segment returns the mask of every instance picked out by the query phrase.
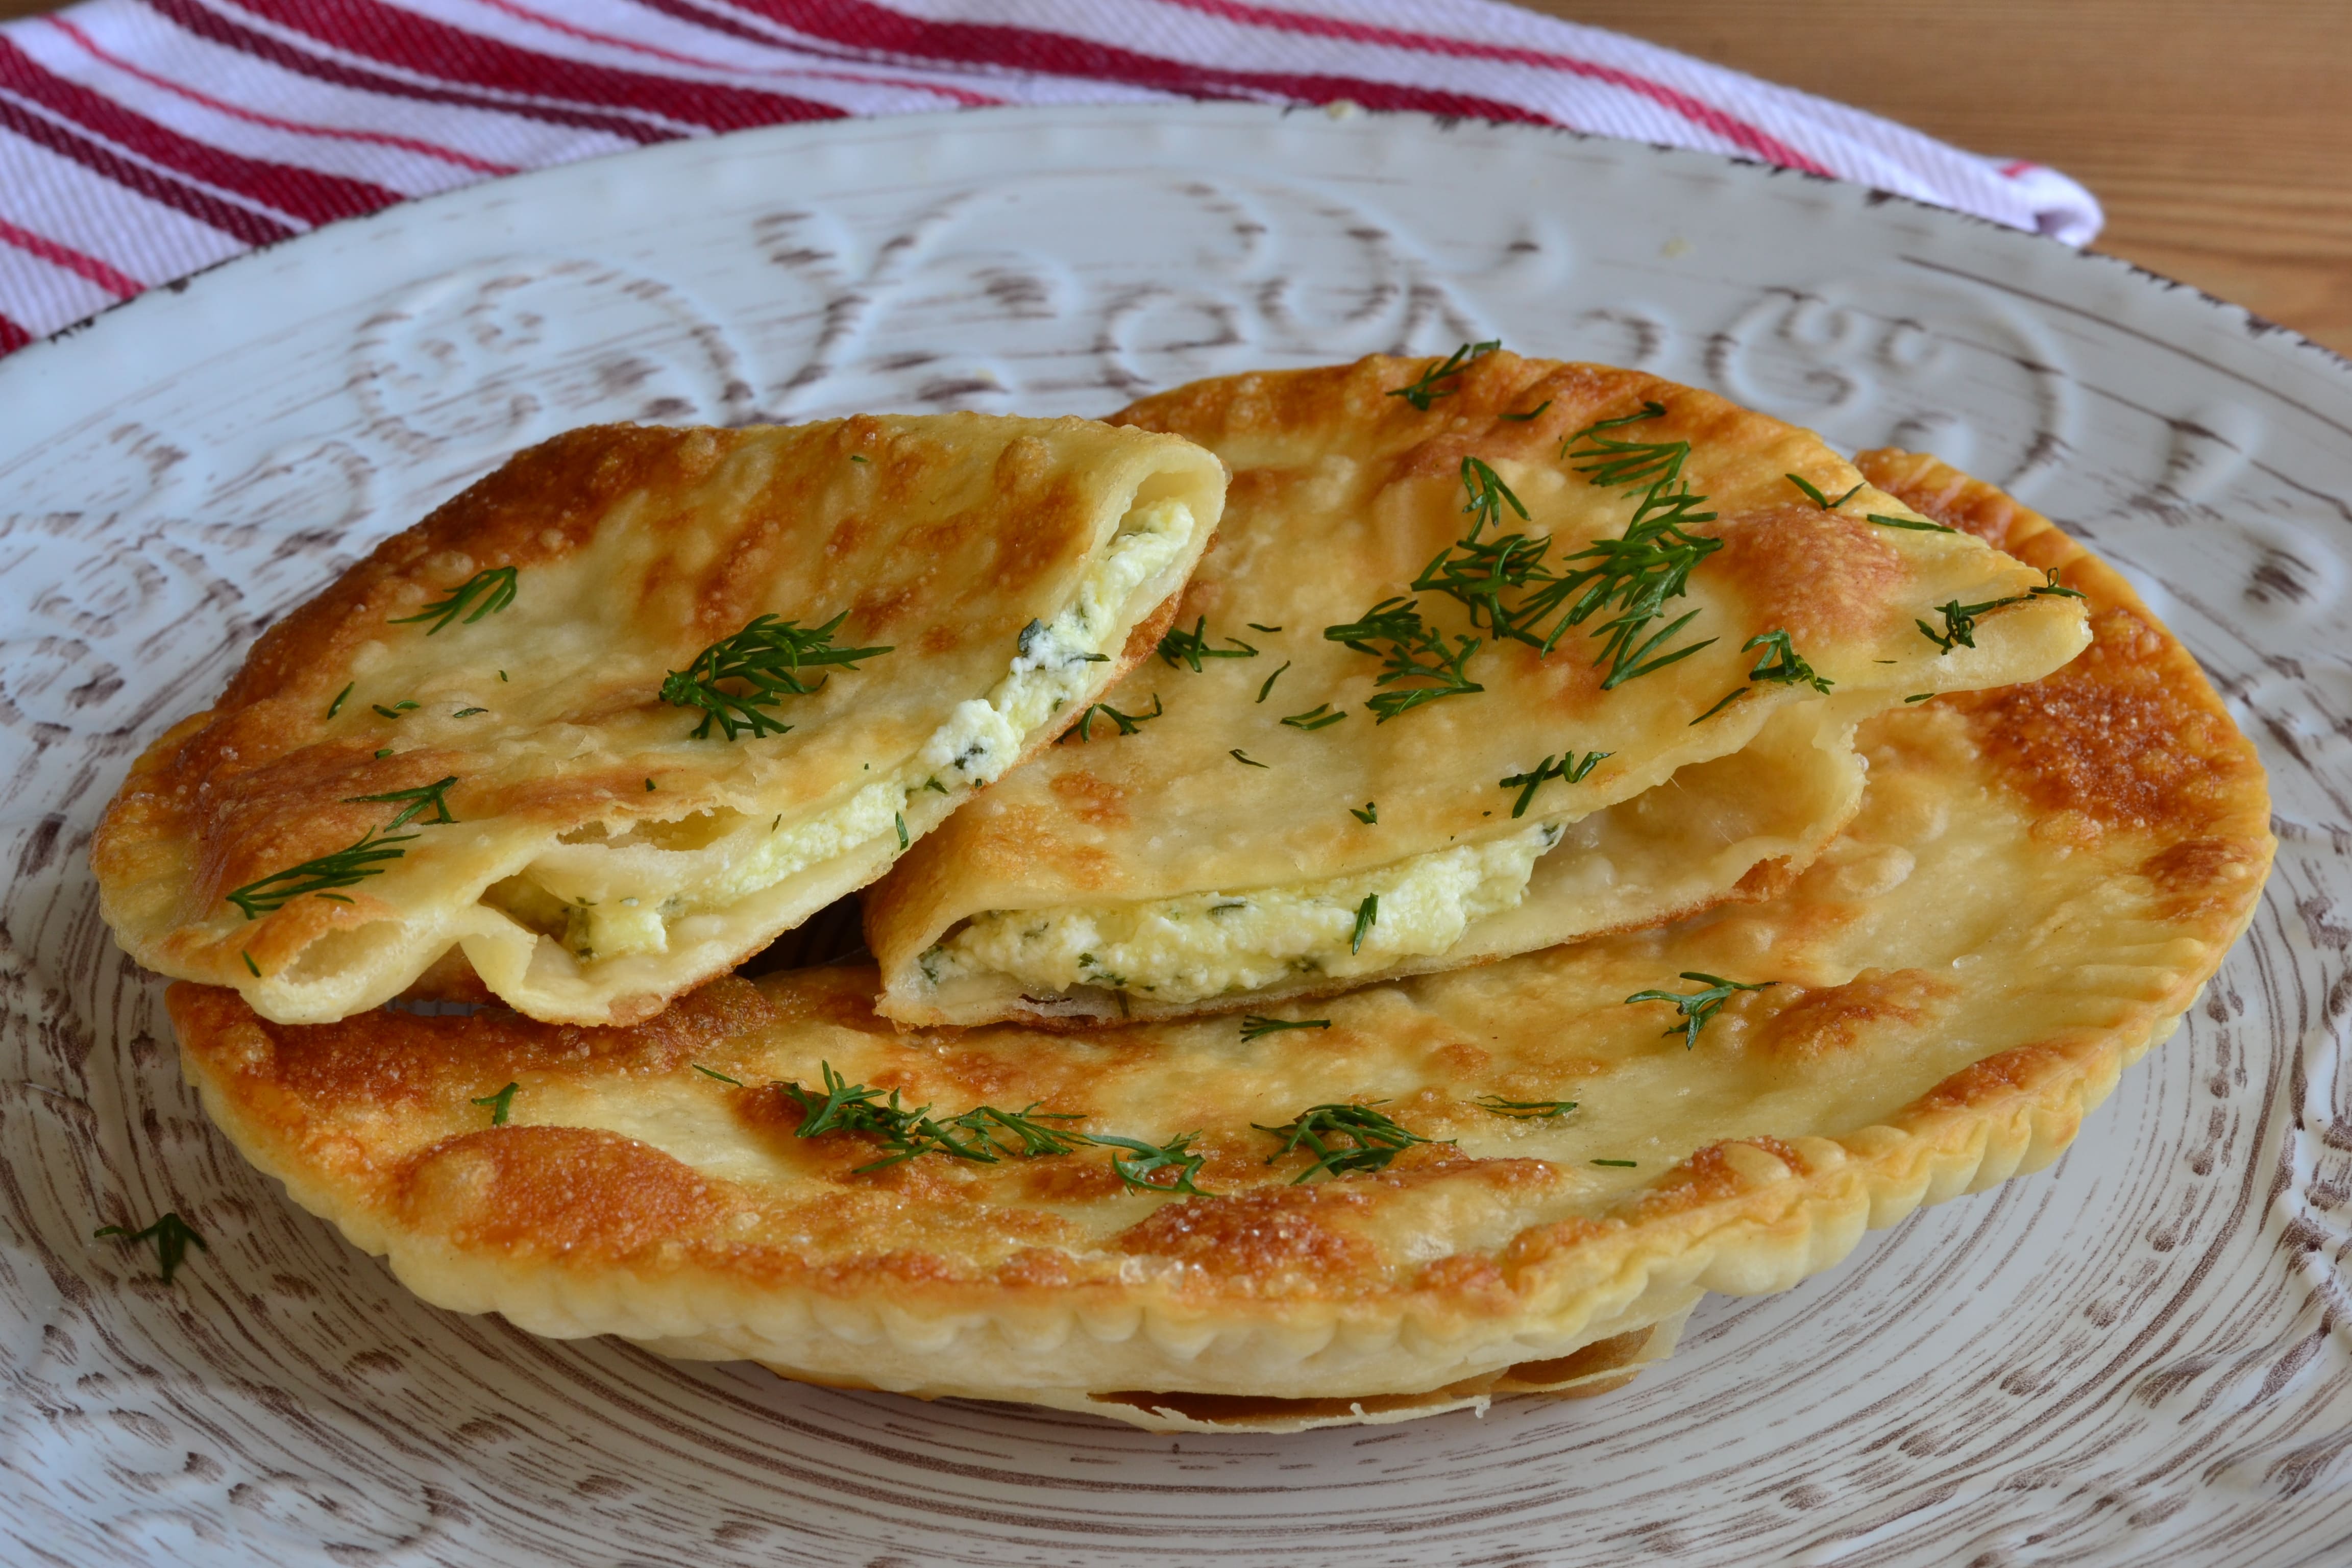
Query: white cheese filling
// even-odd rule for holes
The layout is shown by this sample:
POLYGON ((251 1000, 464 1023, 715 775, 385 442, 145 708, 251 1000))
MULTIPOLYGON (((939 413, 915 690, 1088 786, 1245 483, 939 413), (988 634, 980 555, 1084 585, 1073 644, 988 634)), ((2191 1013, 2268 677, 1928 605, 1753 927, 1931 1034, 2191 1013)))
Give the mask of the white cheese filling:
POLYGON ((1377 972, 1405 959, 1442 953, 1459 942, 1471 921, 1520 904, 1538 858, 1563 836, 1559 826, 1542 825, 1503 837, 1428 852, 1366 874, 1314 883, 1195 894, 1142 904, 985 912, 921 956, 920 967, 934 984, 974 974, 1009 975, 1031 994, 1063 993, 1083 985, 1150 994, 1158 1000, 1186 1004, 1264 987, 1301 975, 1343 978, 1377 972))
POLYGON ((709 813, 676 823, 638 822, 610 837, 556 846, 492 890, 492 900, 526 923, 560 940, 582 962, 667 952, 669 924, 682 916, 727 904, 881 838, 896 842, 908 803, 934 792, 954 801, 996 779, 1017 759, 1028 736, 1089 688, 1092 667, 1110 658, 1128 629, 1123 613, 1137 590, 1164 571, 1192 542, 1196 521, 1185 502, 1168 499, 1134 509, 1066 607, 1050 623, 1034 621, 1021 633, 1017 656, 987 698, 963 700, 914 755, 828 809, 791 824, 738 812, 709 813))

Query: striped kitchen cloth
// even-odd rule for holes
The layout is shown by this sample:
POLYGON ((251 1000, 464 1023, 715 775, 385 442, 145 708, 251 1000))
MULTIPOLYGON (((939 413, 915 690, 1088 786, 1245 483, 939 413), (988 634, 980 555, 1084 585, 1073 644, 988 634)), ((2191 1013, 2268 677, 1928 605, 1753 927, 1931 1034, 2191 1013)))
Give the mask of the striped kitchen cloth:
POLYGON ((1485 0, 97 0, 0 27, 0 353, 249 247, 422 194, 645 143, 801 120, 1020 104, 1219 100, 1358 105, 1537 122, 1732 154, 1848 179, 2083 245, 2103 221, 2091 194, 2056 171, 1977 156, 1869 114, 1626 37, 1485 0))

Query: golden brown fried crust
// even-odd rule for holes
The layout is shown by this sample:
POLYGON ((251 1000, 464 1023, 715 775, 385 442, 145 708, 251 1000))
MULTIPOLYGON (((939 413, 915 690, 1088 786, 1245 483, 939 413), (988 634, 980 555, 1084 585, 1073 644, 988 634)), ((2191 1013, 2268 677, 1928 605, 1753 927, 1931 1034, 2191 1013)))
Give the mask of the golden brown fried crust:
POLYGON ((2163 630, 2126 580, 2035 512, 1928 456, 1875 450, 1859 455, 1856 465, 1873 482, 1927 516, 1977 534, 2084 594, 2092 613, 2093 645, 2064 668, 2037 682, 1937 699, 1963 713, 1980 750, 2004 783, 2046 814, 2039 830, 2050 841, 2081 847, 2115 832, 2152 839, 2149 876, 2184 910, 2208 899, 2234 908, 2249 879, 2258 883, 2274 848, 2265 778, 2252 742, 2238 730, 2193 655, 2163 630))
MULTIPOLYGON (((562 1028, 488 1011, 465 1020, 381 1013, 315 1028, 263 1023, 231 993, 180 985, 169 999, 188 1072, 238 1146, 438 1300, 505 1310, 542 1331, 688 1334, 694 1353, 747 1355, 821 1382, 1113 1405, 1195 1420, 1378 1419, 1473 1396, 1617 1375, 1697 1289, 1781 1289, 1922 1202, 2052 1160, 2121 1068, 2185 1010, 2252 910, 2269 848, 2260 775, 2217 770, 2231 793, 2220 805, 2094 819, 2025 775, 2047 752, 2000 749, 1983 712, 1940 700, 1870 721, 1871 795, 1840 850, 1762 902, 1318 1003, 1332 1027, 1242 1042, 1229 1019, 1052 1034, 1028 1027, 898 1034, 872 1013, 876 973, 850 966, 716 983, 634 1028, 562 1028), (1202 1197, 1132 1192, 1099 1149, 982 1165, 933 1155, 862 1173, 883 1151, 866 1135, 797 1138, 804 1114, 775 1081, 816 1083, 821 1064, 949 1115, 980 1104, 1084 1115, 1076 1127, 1165 1142, 1191 1132, 1202 1197), (1380 1169, 1296 1184, 1310 1157, 1265 1132, 1311 1103, 1376 1103, 1424 1139, 1380 1169), (1738 995, 1687 1051, 1664 1006, 1622 1000, 1686 970, 1778 984, 1738 995), (1916 874, 1861 893, 1850 867, 1916 855, 1916 874), (2046 821, 2089 820, 2096 837, 2061 856, 2037 837, 2046 821), (1506 1118, 1483 1100, 1580 1100, 1561 1117, 1506 1118), (482 1100, 512 1080, 517 1125, 488 1127, 482 1100), (774 1329, 788 1308, 849 1326, 774 1329), (1470 1365, 1442 1359, 1464 1343, 1492 1347, 1470 1365)), ((2063 559, 2101 610, 2100 679, 2127 679, 2169 655, 2139 635, 2152 622, 2089 558, 2063 559)), ((2047 524, 2011 510, 2000 525, 2020 549, 2063 554, 2047 524)), ((1933 466, 1901 460, 1928 502, 1974 494, 1933 466)), ((2197 687, 2170 713, 2200 733, 2210 693, 2197 687)))
POLYGON ((1651 809, 1687 816, 1609 855, 1608 877, 1543 877, 1508 917, 1481 917, 1445 951, 1400 953, 1381 977, 1429 973, 1616 929, 1648 925, 1783 886, 1836 830, 1859 785, 1834 743, 1792 750, 1781 788, 1738 790, 1692 771, 1725 755, 1768 747, 1757 725, 1801 723, 1830 688, 1753 683, 1758 637, 1783 632, 1833 686, 1841 711, 1898 700, 1929 679, 1998 680, 2048 669, 2080 645, 2080 609, 2044 598, 2011 616, 1959 662, 1937 665, 1911 622, 1928 603, 2022 594, 2035 580, 2013 560, 1937 536, 1870 525, 1857 512, 1893 506, 1810 433, 1643 373, 1495 353, 1477 358, 1420 407, 1401 395, 1433 362, 1371 355, 1357 363, 1213 379, 1139 401, 1113 422, 1191 439, 1219 454, 1232 471, 1219 540, 1192 578, 1176 618, 1243 659, 1146 660, 1105 698, 1119 712, 1160 714, 1132 734, 1099 720, 952 818, 877 883, 865 905, 868 942, 887 977, 882 1012, 912 1025, 1180 1016, 1307 999, 1367 980, 1267 967, 1251 988, 1192 997, 1140 979, 1108 990, 1001 959, 925 965, 929 949, 991 914, 1133 905, 1384 873, 1423 856, 1492 839, 1513 818, 1494 781, 1523 774, 1570 738, 1603 758, 1596 773, 1531 796, 1535 815, 1605 812, 1645 796, 1651 809), (1507 636, 1433 588, 1414 600, 1428 628, 1478 645, 1464 672, 1475 689, 1381 719, 1372 701, 1408 689, 1378 655, 1327 635, 1395 599, 1468 532, 1473 458, 1513 489, 1482 538, 1521 532, 1546 542, 1548 570, 1583 569, 1587 544, 1622 533, 1642 487, 1612 469, 1605 484, 1580 434, 1616 418, 1592 438, 1675 450, 1701 535, 1721 542, 1671 611, 1694 654, 1610 689, 1593 620, 1547 652, 1507 636), (1808 502, 1791 474, 1853 500, 1848 512, 1808 502), (1722 845, 1705 874, 1690 874, 1684 843, 1722 845), (1377 829, 1348 814, 1375 801, 1377 829), (1284 722, 1321 712, 1312 731, 1284 722))
MULTIPOLYGON (((331 1017, 394 991, 462 938, 507 949, 500 995, 543 1016, 609 1021, 644 1016, 794 921, 808 897, 855 887, 887 864, 869 843, 814 871, 836 888, 727 889, 693 942, 636 947, 636 968, 531 981, 534 932, 505 919, 492 886, 577 837, 690 821, 802 823, 915 753, 961 702, 997 686, 1030 622, 1060 614, 1141 484, 1172 487, 1205 532, 1223 491, 1206 453, 1094 423, 953 415, 728 431, 593 426, 531 447, 389 541, 261 637, 215 707, 180 724, 136 761, 91 849, 109 921, 135 957, 171 974, 239 986, 274 1016, 331 1017), (699 718, 660 699, 665 679, 763 613, 810 627, 840 617, 835 645, 887 647, 852 670, 834 668, 787 704, 791 736, 692 737, 699 718), (386 831, 402 804, 383 797, 455 781, 368 879, 247 915, 227 893, 386 831), (478 595, 445 625, 417 618, 482 572, 517 573, 503 608, 478 595)), ((1170 593, 1133 626, 1118 657, 1088 667, 1102 682, 1149 650, 1175 608, 1170 593)), ((954 796, 907 803, 918 836, 954 796)), ((1031 752, 1054 739, 1043 727, 1024 738, 1031 752)), ((1153 586, 1172 587, 1181 558, 1153 586)))

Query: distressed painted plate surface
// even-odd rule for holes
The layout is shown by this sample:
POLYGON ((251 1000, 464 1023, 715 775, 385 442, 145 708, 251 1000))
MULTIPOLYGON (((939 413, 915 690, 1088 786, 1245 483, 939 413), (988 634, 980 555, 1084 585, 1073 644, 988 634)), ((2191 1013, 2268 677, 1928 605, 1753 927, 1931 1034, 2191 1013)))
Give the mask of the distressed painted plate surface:
POLYGON ((1293 1564, 2333 1563, 2352 1554, 2352 1084, 2342 1084, 2352 985, 2352 366, 2230 306, 2037 239, 1796 175, 1542 131, 1215 106, 837 122, 667 145, 400 206, 243 260, 0 363, 0 1558, 37 1563, 341 1563, 1293 1564), (155 983, 118 954, 97 919, 87 837, 136 748, 215 692, 257 627, 519 446, 593 418, 730 423, 890 409, 1097 413, 1192 377, 1497 336, 1526 353, 1638 364, 1821 429, 1836 445, 1922 447, 2009 489, 2118 563, 2212 672, 2272 768, 2282 849, 2266 906, 2179 1036, 2132 1072, 2053 1171, 1920 1214, 1785 1296, 1703 1303, 1675 1357, 1617 1394, 1370 1429, 1178 1440, 1044 1412, 810 1389, 745 1366, 669 1363, 616 1342, 556 1342, 426 1308, 242 1163, 180 1083, 155 983), (211 1240, 172 1287, 91 1227, 173 1208, 211 1240))

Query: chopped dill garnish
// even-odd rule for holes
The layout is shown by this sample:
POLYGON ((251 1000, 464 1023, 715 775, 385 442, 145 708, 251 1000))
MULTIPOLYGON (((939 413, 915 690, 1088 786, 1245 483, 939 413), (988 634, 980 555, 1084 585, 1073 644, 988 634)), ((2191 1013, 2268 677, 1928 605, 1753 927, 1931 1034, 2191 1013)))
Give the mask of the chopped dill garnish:
POLYGON ((1408 1130, 1375 1109, 1377 1101, 1368 1104, 1328 1103, 1308 1108, 1281 1126, 1253 1124, 1254 1128, 1285 1139, 1282 1147, 1264 1163, 1270 1165, 1303 1145, 1317 1157, 1307 1168, 1293 1179, 1292 1184, 1304 1184, 1318 1173, 1335 1177, 1349 1173, 1382 1171, 1404 1148, 1433 1142, 1408 1130))
POLYGON ((1153 693, 1154 708, 1148 712, 1124 713, 1105 702, 1096 702, 1086 710, 1076 725, 1062 736, 1065 741, 1074 733, 1082 743, 1089 740, 1091 724, 1096 715, 1100 714, 1114 723, 1118 735, 1131 735, 1139 732, 1140 724, 1161 716, 1164 710, 1159 694, 1153 693))
POLYGON ((1572 750, 1557 757, 1547 755, 1533 770, 1497 780, 1498 787, 1520 789, 1510 815, 1515 819, 1522 817, 1540 786, 1554 778, 1571 784, 1581 782, 1600 762, 1612 755, 1609 752, 1590 752, 1580 761, 1572 750))
POLYGON ((1201 1134, 1191 1131, 1161 1146, 1115 1134, 1087 1134, 1087 1141, 1097 1145, 1128 1150, 1139 1158, 1129 1159, 1114 1154, 1110 1166, 1127 1187, 1155 1193, 1211 1196, 1194 1184, 1194 1180, 1206 1157, 1188 1152, 1191 1142, 1201 1134), (1171 1180, 1153 1181, 1154 1173, 1165 1171, 1175 1173, 1171 1180))
POLYGON ((1196 674, 1202 671, 1203 658, 1242 658, 1256 657, 1259 649, 1230 636, 1223 639, 1234 647, 1223 649, 1209 647, 1203 616, 1196 617, 1195 626, 1189 632, 1180 627, 1171 627, 1160 640, 1156 650, 1170 668, 1186 663, 1196 674))
POLYGON ((1307 1029, 1328 1030, 1331 1026, 1330 1019, 1286 1020, 1265 1016, 1244 1015, 1240 1023, 1242 1041, 1251 1042, 1269 1035, 1285 1031, 1307 1029))
POLYGON ((429 604, 415 616, 392 619, 391 625, 434 622, 425 635, 435 635, 463 616, 465 624, 471 625, 510 605, 516 596, 518 569, 512 565, 484 570, 460 584, 445 590, 446 598, 429 604))
POLYGON ((381 760, 394 754, 394 749, 387 747, 376 751, 373 754, 374 760, 381 760))
POLYGON ((743 1087, 740 1080, 698 1063, 690 1064, 697 1072, 713 1079, 736 1087, 743 1087))
POLYGON ((1365 935, 1377 922, 1379 912, 1379 899, 1377 894, 1368 894, 1356 910, 1350 941, 1350 954, 1359 952, 1365 935))
POLYGON ((1376 825, 1378 821, 1376 802, 1368 801, 1363 808, 1349 808, 1349 814, 1364 825, 1376 825))
POLYGON ((276 911, 296 899, 311 894, 332 898, 330 889, 352 886, 383 872, 381 863, 403 858, 405 850, 396 847, 421 836, 415 833, 380 836, 371 828, 356 842, 341 850, 299 864, 226 893, 224 898, 239 908, 248 921, 276 911))
POLYGON ((1240 748, 1230 749, 1229 754, 1237 762, 1249 766, 1264 769, 1271 766, 1250 757, 1240 748))
POLYGON ((462 709, 456 711, 451 715, 453 719, 460 719, 482 714, 489 711, 485 708, 475 706, 462 709))
POLYGON ((868 1135, 879 1140, 887 1152, 882 1158, 853 1169, 858 1174, 935 1152, 991 1164, 1004 1157, 1024 1158, 1071 1153, 1090 1139, 1069 1129, 1048 1126, 1046 1122, 1084 1121, 1084 1114, 1039 1112, 1034 1102, 1013 1113, 982 1105, 952 1118, 933 1119, 928 1105, 909 1111, 901 1105, 899 1090, 892 1089, 887 1103, 880 1101, 880 1090, 849 1083, 825 1062, 819 1063, 824 1093, 819 1094, 790 1080, 774 1086, 804 1112, 795 1137, 813 1138, 837 1131, 868 1135))
POLYGON ((1346 710, 1335 710, 1327 702, 1303 713, 1285 717, 1279 721, 1284 725, 1309 731, 1315 731, 1340 721, 1349 715, 1346 710))
POLYGON ((1472 624, 1549 654, 1567 631, 1613 610, 1591 634, 1603 639, 1595 665, 1608 665, 1604 690, 1685 658, 1717 639, 1660 651, 1697 616, 1694 610, 1655 634, 1649 631, 1668 600, 1685 594, 1690 573, 1723 542, 1686 531, 1687 527, 1713 521, 1717 514, 1698 510, 1706 501, 1681 479, 1691 449, 1687 441, 1645 442, 1599 434, 1665 416, 1664 405, 1649 401, 1639 412, 1590 425, 1562 444, 1560 456, 1598 487, 1644 486, 1622 536, 1598 539, 1553 565, 1547 562, 1553 541, 1516 533, 1484 538, 1484 522, 1499 520, 1502 497, 1487 497, 1464 470, 1479 519, 1469 534, 1436 555, 1412 585, 1414 590, 1444 592, 1468 608, 1472 624))
POLYGON ((512 1101, 519 1089, 519 1082, 510 1081, 501 1089, 490 1095, 471 1100, 470 1103, 477 1106, 484 1106, 491 1109, 491 1125, 501 1126, 508 1124, 512 1101))
MULTIPOLYGON (((373 704, 373 710, 380 716, 388 720, 397 721, 404 715, 400 709, 381 704, 373 704)), ((413 710, 417 704, 410 703, 402 706, 413 710)))
POLYGON ((1637 1162, 1627 1160, 1605 1159, 1593 1159, 1590 1163, 1596 1166, 1624 1168, 1637 1168, 1637 1162))
POLYGON ((1865 521, 1873 524, 1908 531, 1955 532, 1959 531, 1952 527, 1929 521, 1865 513, 1865 521))
POLYGON ((1927 692, 1906 696, 1903 700, 1907 704, 1914 704, 1925 701, 1932 699, 1938 694, 1934 692, 1927 692))
POLYGON ((894 813, 894 819, 899 848, 902 852, 908 848, 910 842, 908 832, 902 812, 894 813))
POLYGON ((923 787, 945 795, 950 793, 945 785, 941 784, 936 776, 928 777, 923 787))
POLYGON ((1499 419, 1507 422, 1530 422, 1538 417, 1549 409, 1553 400, 1547 399, 1534 409, 1524 413, 1505 413, 1498 416, 1499 419))
POLYGON ((503 669, 499 669, 497 673, 499 680, 503 683, 508 682, 509 679, 507 672, 503 669))
POLYGON ((810 686, 800 679, 803 666, 837 666, 855 670, 857 661, 894 651, 889 646, 842 649, 830 644, 849 612, 845 611, 818 627, 807 628, 768 613, 755 617, 739 632, 714 643, 698 654, 685 669, 668 672, 659 690, 660 700, 677 707, 702 709, 704 716, 691 738, 707 738, 715 722, 730 742, 747 730, 753 738, 788 732, 790 728, 761 710, 779 705, 782 695, 809 695, 823 686, 825 677, 810 686), (740 681, 751 689, 740 695, 720 689, 725 681, 740 681))
POLYGON ((263 973, 248 950, 240 949, 240 955, 250 974, 257 978, 263 973))
POLYGON ((1283 628, 1279 626, 1266 626, 1256 623, 1244 623, 1252 629, 1257 630, 1270 635, 1280 633, 1283 628))
POLYGON ((851 454, 849 459, 852 463, 862 464, 867 464, 870 460, 863 455, 851 454))
POLYGON ((453 824, 457 821, 446 802, 446 791, 458 782, 457 775, 449 775, 430 784, 405 790, 347 798, 345 804, 378 803, 404 804, 405 807, 379 831, 391 833, 407 825, 429 808, 435 813, 427 825, 453 824))
POLYGON ((656 788, 656 781, 648 775, 644 781, 644 788, 646 793, 654 793, 656 788))
POLYGON ((1673 1003, 1685 1022, 1663 1031, 1668 1037, 1679 1032, 1685 1036, 1686 1049, 1695 1047, 1699 1033, 1736 992, 1757 991, 1775 985, 1777 982, 1746 984, 1699 972, 1682 972, 1679 978, 1701 983, 1706 989, 1685 994, 1653 988, 1625 997, 1627 1005, 1650 1001, 1673 1003))
POLYGON ((1748 676, 1748 687, 1736 688, 1690 723, 1695 726, 1719 712, 1759 683, 1810 684, 1817 692, 1827 693, 1835 682, 1819 675, 1795 649, 1786 630, 1774 630, 1753 637, 1743 645, 1742 652, 1763 648, 1748 676))
POLYGON ((1460 388, 1442 384, 1457 379, 1469 363, 1500 348, 1500 340, 1490 340, 1475 343, 1463 343, 1442 362, 1433 360, 1419 378, 1404 386, 1390 390, 1385 395, 1405 398, 1416 410, 1427 412, 1435 398, 1454 395, 1460 388))
POLYGON ((135 1232, 121 1226, 105 1226, 92 1231, 92 1239, 113 1237, 132 1244, 152 1240, 155 1243, 161 1282, 169 1287, 184 1259, 189 1244, 208 1252, 209 1245, 176 1211, 167 1211, 150 1226, 135 1232))
POLYGON ((1941 635, 1921 618, 1915 623, 1925 637, 1939 647, 1939 656, 1948 655, 1957 645, 1975 648, 1973 635, 1979 618, 1992 612, 2030 602, 2032 598, 2049 596, 2085 598, 2084 592, 2060 584, 2057 568, 2049 568, 2044 584, 2030 589, 2027 593, 1976 605, 1963 605, 1953 600, 1937 608, 1946 626, 1941 635))
POLYGON ((331 701, 324 716, 330 720, 335 718, 346 700, 355 689, 356 682, 353 681, 341 689, 331 701))
POLYGON ((1501 526, 1501 511, 1506 504, 1524 522, 1529 518, 1526 507, 1489 465, 1477 458, 1465 456, 1461 459, 1460 478, 1469 499, 1460 510, 1474 517, 1469 540, 1475 541, 1484 528, 1490 524, 1501 526))
POLYGON ((1523 1120, 1556 1119, 1578 1108, 1578 1102, 1566 1100, 1512 1100, 1492 1094, 1475 1099, 1472 1103, 1480 1109, 1496 1115, 1523 1120))
POLYGON ((1835 510, 1864 488, 1864 483, 1859 482, 1843 494, 1832 500, 1819 489, 1802 477, 1794 473, 1789 473, 1784 476, 1802 492, 1821 510, 1835 510))
POLYGON ((1286 662, 1272 673, 1262 685, 1255 701, 1261 704, 1265 701, 1278 678, 1291 667, 1291 660, 1286 662))
POLYGON ((1384 722, 1418 705, 1447 697, 1483 691, 1484 687, 1467 678, 1465 666, 1483 643, 1477 638, 1459 636, 1450 652, 1445 636, 1425 625, 1420 614, 1418 601, 1398 597, 1381 602, 1357 622, 1326 627, 1322 636, 1360 652, 1382 658, 1382 672, 1374 682, 1381 687, 1412 679, 1436 683, 1374 693, 1365 704, 1376 713, 1376 722, 1384 722))

